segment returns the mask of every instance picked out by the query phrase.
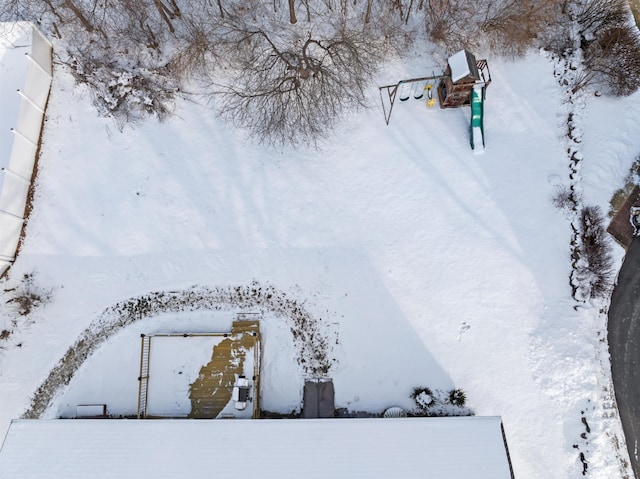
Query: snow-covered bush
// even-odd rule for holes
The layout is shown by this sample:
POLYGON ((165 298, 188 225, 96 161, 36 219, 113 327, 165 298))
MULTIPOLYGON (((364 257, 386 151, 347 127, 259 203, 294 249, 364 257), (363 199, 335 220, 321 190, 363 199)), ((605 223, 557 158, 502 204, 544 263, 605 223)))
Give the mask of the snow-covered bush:
POLYGON ((121 129, 126 123, 134 123, 149 116, 155 115, 160 121, 166 119, 172 111, 176 94, 179 90, 178 83, 167 68, 122 67, 115 62, 107 63, 86 53, 78 54, 77 51, 70 63, 71 70, 77 81, 89 85, 96 107, 101 115, 114 117, 121 129))
POLYGON ((51 301, 52 293, 52 289, 47 289, 35 284, 35 272, 30 273, 25 273, 18 284, 3 291, 8 294, 8 299, 4 302, 14 307, 16 313, 21 316, 27 316, 37 309, 47 304, 51 301))
POLYGON ((466 416, 474 414, 470 409, 466 407, 466 395, 463 390, 458 388, 447 391, 422 386, 414 388, 410 396, 415 402, 417 407, 411 414, 415 416, 441 417, 444 416, 466 416))
POLYGON ((455 406, 464 407, 466 403, 466 396, 465 392, 461 389, 457 388, 458 389, 453 389, 449 391, 449 401, 455 406))
POLYGON ((171 56, 176 35, 174 24, 180 18, 181 12, 175 0, 117 0, 106 2, 96 2, 92 0, 54 0, 43 2, 39 0, 6 0, 0 10, 0 20, 32 20, 54 43, 54 62, 69 67, 77 82, 89 86, 93 101, 101 115, 114 117, 120 126, 153 115, 161 119, 166 118, 172 110, 174 97, 179 85, 174 74, 167 66, 171 56))
POLYGON ((567 213, 571 212, 576 206, 579 199, 574 191, 569 187, 562 185, 557 187, 552 198, 552 202, 555 207, 564 212, 567 213))
POLYGON ((433 394, 430 388, 426 387, 416 387, 410 396, 416 403, 417 407, 422 410, 426 410, 434 404, 433 394))
POLYGON ((574 273, 574 283, 577 287, 576 295, 579 299, 586 300, 590 298, 602 298, 608 295, 612 286, 613 274, 613 264, 610 241, 605 230, 603 214, 598 206, 586 206, 581 210, 580 221, 580 245, 578 249, 579 256, 574 273))

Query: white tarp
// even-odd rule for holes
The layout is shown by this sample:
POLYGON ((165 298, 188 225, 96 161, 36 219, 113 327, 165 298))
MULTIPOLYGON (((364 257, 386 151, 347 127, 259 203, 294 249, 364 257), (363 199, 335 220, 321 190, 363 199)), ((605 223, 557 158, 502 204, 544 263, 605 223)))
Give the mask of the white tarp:
POLYGON ((31 55, 34 61, 46 72, 48 72, 49 78, 52 74, 52 47, 50 43, 37 29, 33 28, 32 31, 32 46, 31 55))
POLYGON ((326 479, 330 478, 403 479, 512 479, 499 417, 449 417, 442 418, 239 420, 100 420, 18 420, 12 422, 0 453, 0 479, 109 479, 218 478, 249 477, 265 479, 326 479))
POLYGON ((32 142, 37 144, 42 126, 43 116, 42 110, 40 110, 24 97, 22 97, 15 130, 32 142))
POLYGON ((23 178, 30 180, 32 175, 35 162, 35 158, 37 147, 34 143, 19 134, 14 133, 14 140, 12 149, 7 168, 23 178))
POLYGON ((23 219, 29 188, 29 182, 13 173, 6 170, 0 170, 0 211, 7 213, 23 219))
POLYGON ((1 275, 8 269, 11 264, 11 262, 7 260, 0 258, 0 275, 1 275))
POLYGON ((46 102, 48 97, 51 78, 45 71, 32 61, 28 59, 26 59, 29 63, 30 68, 28 70, 24 86, 21 90, 22 90, 37 107, 43 110, 46 106, 46 102))
POLYGON ((13 258, 18 244, 23 223, 22 219, 16 217, 6 213, 0 212, 0 259, 9 260, 13 258))

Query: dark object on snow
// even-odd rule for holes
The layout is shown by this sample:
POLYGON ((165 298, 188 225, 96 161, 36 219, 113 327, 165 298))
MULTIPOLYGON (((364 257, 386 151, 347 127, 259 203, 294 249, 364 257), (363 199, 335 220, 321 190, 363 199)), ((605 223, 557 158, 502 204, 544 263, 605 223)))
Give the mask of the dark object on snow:
POLYGON ((640 206, 632 206, 630 209, 630 222, 633 228, 633 236, 636 237, 640 236, 640 206))
POLYGON ((309 380, 305 381, 303 400, 303 418, 333 418, 335 410, 334 399, 334 386, 331 379, 326 379, 309 380))
POLYGON ((587 421, 585 417, 582 417, 581 420, 584 425, 585 425, 586 431, 588 433, 590 433, 590 428, 587 421))
POLYGON ((588 467, 588 464, 585 458, 584 453, 580 452, 579 456, 581 463, 582 461, 583 469, 582 474, 585 475, 586 475, 588 467))
POLYGON ((248 379, 244 376, 239 376, 234 387, 232 391, 232 398, 235 402, 235 409, 240 410, 244 410, 246 407, 246 403, 251 400, 249 395, 250 391, 250 384, 248 379))

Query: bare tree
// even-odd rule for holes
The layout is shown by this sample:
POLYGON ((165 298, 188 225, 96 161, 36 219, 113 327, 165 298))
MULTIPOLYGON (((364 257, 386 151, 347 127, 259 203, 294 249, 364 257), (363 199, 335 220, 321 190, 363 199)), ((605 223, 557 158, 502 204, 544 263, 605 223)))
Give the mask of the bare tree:
POLYGON ((224 18, 217 16, 213 30, 206 35, 208 44, 212 45, 217 68, 224 73, 223 78, 208 78, 208 89, 222 116, 240 127, 247 129, 262 142, 274 145, 315 143, 326 134, 345 111, 364 106, 367 88, 374 72, 394 41, 402 37, 399 33, 400 19, 388 20, 388 5, 382 2, 357 4, 349 0, 322 0, 314 3, 304 2, 307 11, 306 20, 292 25, 287 8, 279 9, 280 4, 275 1, 272 8, 258 1, 245 0, 225 3, 224 18))
POLYGON ((205 11, 197 16, 187 16, 183 17, 181 40, 172 56, 169 65, 176 77, 183 80, 198 77, 210 77, 215 70, 216 65, 220 63, 216 47, 218 35, 217 24, 218 18, 224 20, 224 10, 220 10, 219 17, 207 15, 205 11))
MULTIPOLYGON (((64 0, 64 6, 72 12, 78 19, 84 28, 90 33, 94 31, 94 27, 90 21, 87 18, 80 7, 75 4, 72 0, 64 0)), ((50 3, 50 0, 44 0, 49 3, 50 3)))
POLYGON ((606 93, 617 95, 628 95, 640 88, 640 38, 630 16, 629 7, 625 0, 587 0, 583 2, 572 2, 570 13, 579 28, 578 33, 583 54, 581 70, 572 86, 574 92, 593 84, 606 93))
POLYGON ((181 12, 178 6, 174 0, 168 0, 167 4, 160 0, 154 0, 154 4, 158 12, 167 25, 171 33, 175 33, 175 29, 173 25, 172 20, 180 16, 181 12))
POLYGON ((571 2, 571 9, 569 9, 569 13, 580 27, 578 34, 583 37, 586 42, 590 41, 594 39, 598 32, 611 27, 623 25, 628 22, 629 8, 626 0, 591 0, 575 1, 571 2))
POLYGON ((276 145, 309 143, 315 144, 337 120, 345 109, 362 106, 366 88, 379 60, 376 41, 361 32, 340 31, 330 38, 315 38, 311 36, 290 38, 288 43, 276 40, 267 32, 260 30, 241 32, 237 49, 238 72, 228 85, 217 89, 221 114, 237 125, 248 129, 263 142, 276 145))
POLYGON ((629 25, 618 27, 613 27, 599 33, 596 41, 589 42, 584 52, 583 70, 573 87, 574 91, 592 84, 596 85, 605 92, 617 96, 626 96, 632 94, 640 88, 640 41, 634 28, 629 25))
POLYGON ((474 2, 463 0, 426 0, 424 11, 426 30, 433 40, 443 45, 449 52, 463 48, 477 48, 482 43, 500 53, 517 55, 534 45, 539 37, 545 30, 556 26, 558 13, 561 9, 562 0, 481 0, 474 2))
POLYGON ((424 11, 426 31, 433 40, 442 45, 449 51, 476 46, 479 38, 479 22, 477 16, 477 4, 463 0, 426 0, 426 7, 424 11))
POLYGON ((483 8, 483 17, 480 24, 480 29, 492 49, 508 55, 519 55, 535 44, 537 39, 548 29, 555 29, 561 26, 559 18, 562 7, 563 0, 485 0, 483 8))

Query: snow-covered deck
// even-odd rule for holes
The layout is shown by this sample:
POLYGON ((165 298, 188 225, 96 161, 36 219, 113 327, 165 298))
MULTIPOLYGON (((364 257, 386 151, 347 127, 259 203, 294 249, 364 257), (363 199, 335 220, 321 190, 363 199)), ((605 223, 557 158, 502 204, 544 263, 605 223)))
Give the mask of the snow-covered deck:
POLYGON ((499 417, 457 417, 452 418, 338 419, 220 421, 198 420, 21 420, 12 422, 0 454, 0 478, 45 479, 105 478, 138 479, 234 477, 287 478, 348 478, 387 479, 438 478, 512 479, 499 417))

